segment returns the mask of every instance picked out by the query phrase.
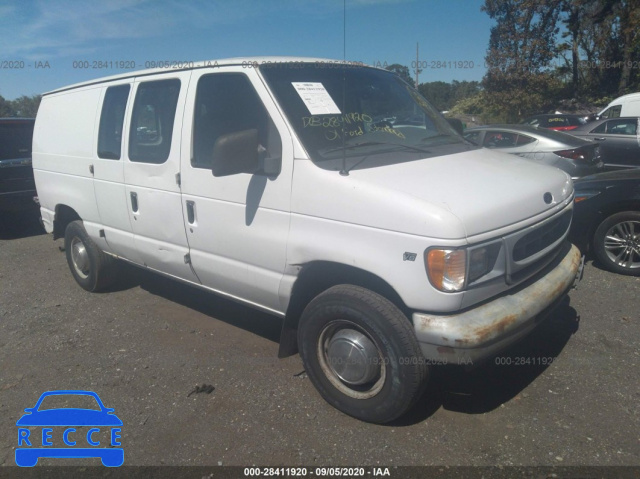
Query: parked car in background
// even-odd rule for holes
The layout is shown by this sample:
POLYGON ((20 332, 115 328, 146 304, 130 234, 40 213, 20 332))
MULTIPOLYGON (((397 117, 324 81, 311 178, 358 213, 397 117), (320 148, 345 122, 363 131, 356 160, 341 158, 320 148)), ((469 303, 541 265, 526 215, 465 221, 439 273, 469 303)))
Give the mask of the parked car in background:
POLYGON ((531 160, 539 163, 557 167, 568 173, 574 178, 601 172, 603 165, 597 143, 578 138, 565 133, 533 127, 528 125, 489 125, 480 127, 470 128, 465 131, 464 137, 473 143, 491 149, 495 149, 531 160))
POLYGON ((542 128, 550 129, 558 131, 569 131, 587 123, 584 115, 560 114, 542 114, 529 117, 522 121, 521 124, 542 128))
POLYGON ((640 92, 628 94, 617 98, 607 105, 607 107, 597 114, 598 119, 610 119, 631 116, 640 116, 640 92))
POLYGON ((31 154, 34 119, 18 118, 0 118, 0 214, 9 211, 14 211, 37 207, 33 200, 36 193, 32 164, 31 154))
POLYGON ((640 117, 621 117, 619 118, 598 120, 571 131, 571 135, 595 141, 600 144, 600 150, 606 170, 635 167, 640 167, 640 117))
POLYGON ((591 250, 601 265, 608 270, 622 274, 640 276, 640 169, 609 172, 582 178, 575 182, 575 196, 574 217, 570 234, 572 241, 584 252, 591 250))

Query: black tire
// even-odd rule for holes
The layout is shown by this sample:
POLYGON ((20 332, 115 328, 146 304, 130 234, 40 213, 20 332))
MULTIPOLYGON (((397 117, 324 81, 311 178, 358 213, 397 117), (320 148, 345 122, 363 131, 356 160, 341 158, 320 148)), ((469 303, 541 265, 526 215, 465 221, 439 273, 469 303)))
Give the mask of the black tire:
POLYGON ((598 227, 594 236, 594 253, 602 266, 610 271, 621 274, 635 276, 640 276, 640 211, 626 211, 609 216, 598 227))
POLYGON ((401 416, 411 408, 424 390, 427 380, 428 370, 421 352, 410 321, 395 305, 383 297, 367 289, 351 285, 339 285, 326 290, 311 301, 302 314, 298 330, 298 341, 300 352, 307 374, 318 391, 327 402, 342 412, 362 420, 374 423, 387 423, 401 416), (360 346, 353 347, 354 337, 360 346))
POLYGON ((79 285, 84 289, 91 292, 104 290, 116 281, 116 260, 102 251, 89 237, 81 221, 77 220, 68 224, 65 231, 65 238, 64 242, 67 261, 72 274, 79 285))

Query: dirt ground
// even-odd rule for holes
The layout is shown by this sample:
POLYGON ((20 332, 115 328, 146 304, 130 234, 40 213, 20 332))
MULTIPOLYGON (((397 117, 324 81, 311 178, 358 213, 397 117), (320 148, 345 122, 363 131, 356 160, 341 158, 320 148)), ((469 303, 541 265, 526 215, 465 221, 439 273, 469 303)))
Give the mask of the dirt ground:
MULTIPOLYGON (((44 391, 66 389, 95 391, 123 422, 121 441, 127 466, 370 466, 640 466, 640 373, 640 278, 613 275, 588 262, 582 283, 528 339, 473 371, 448 366, 433 370, 429 389, 411 414, 387 426, 372 425, 345 416, 324 402, 309 381, 298 356, 279 360, 277 354, 281 320, 141 270, 127 267, 125 278, 114 291, 97 295, 85 292, 73 281, 58 241, 43 233, 33 218, 0 224, 0 465, 14 472, 18 432, 16 422, 44 391)), ((99 466, 99 459, 40 459, 40 465, 80 464, 99 466)))

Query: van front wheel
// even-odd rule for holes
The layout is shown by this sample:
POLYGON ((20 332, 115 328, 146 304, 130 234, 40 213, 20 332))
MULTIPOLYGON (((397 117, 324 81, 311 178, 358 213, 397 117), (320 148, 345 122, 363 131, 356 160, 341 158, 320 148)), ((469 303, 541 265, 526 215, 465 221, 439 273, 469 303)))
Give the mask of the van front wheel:
POLYGON ((411 324, 403 313, 387 299, 367 289, 351 285, 337 285, 317 296, 305 309, 299 322, 298 339, 300 353, 308 376, 325 400, 342 412, 368 422, 385 423, 398 418, 414 405, 426 385, 428 370, 413 331, 411 324))
POLYGON ((65 231, 65 251, 68 264, 72 274, 79 285, 84 289, 91 292, 99 291, 104 289, 111 285, 115 280, 115 259, 105 254, 91 239, 88 235, 81 221, 76 220, 68 224, 65 231))

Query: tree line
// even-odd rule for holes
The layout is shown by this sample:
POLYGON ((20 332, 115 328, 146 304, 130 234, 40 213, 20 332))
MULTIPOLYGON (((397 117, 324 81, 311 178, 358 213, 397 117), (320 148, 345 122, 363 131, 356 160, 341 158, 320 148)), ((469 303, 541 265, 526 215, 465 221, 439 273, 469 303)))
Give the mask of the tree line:
POLYGON ((481 110, 486 115, 505 121, 514 121, 526 115, 554 108, 560 100, 572 98, 594 103, 601 103, 623 94, 640 90, 640 0, 485 0, 482 10, 497 23, 491 28, 486 60, 488 69, 482 81, 483 92, 468 106, 481 110))
MULTIPOLYGON (((562 101, 567 100, 600 106, 625 93, 640 91, 640 0, 486 0, 481 8, 496 24, 491 28, 489 43, 485 59, 488 69, 481 82, 431 82, 418 85, 419 91, 440 110, 476 115, 484 122, 515 122, 528 115, 557 109, 562 101)), ((0 117, 22 116, 35 117, 41 96, 23 96, 11 101, 0 98, 0 117)), ((409 83, 414 84, 408 67, 394 63, 386 68, 397 73, 409 83)))
MULTIPOLYGON (((440 110, 450 110, 454 113, 478 115, 485 122, 515 122, 527 115, 549 111, 577 104, 603 106, 615 97, 640 90, 640 0, 485 0, 482 10, 496 23, 491 29, 489 43, 485 59, 488 69, 481 82, 431 82, 418 85, 419 91, 440 110)), ((388 69, 395 71, 413 85, 408 67, 392 65, 388 69)))
POLYGON ((0 95, 0 118, 5 117, 14 117, 35 118, 41 99, 41 95, 26 96, 24 95, 14 100, 7 100, 0 95))

